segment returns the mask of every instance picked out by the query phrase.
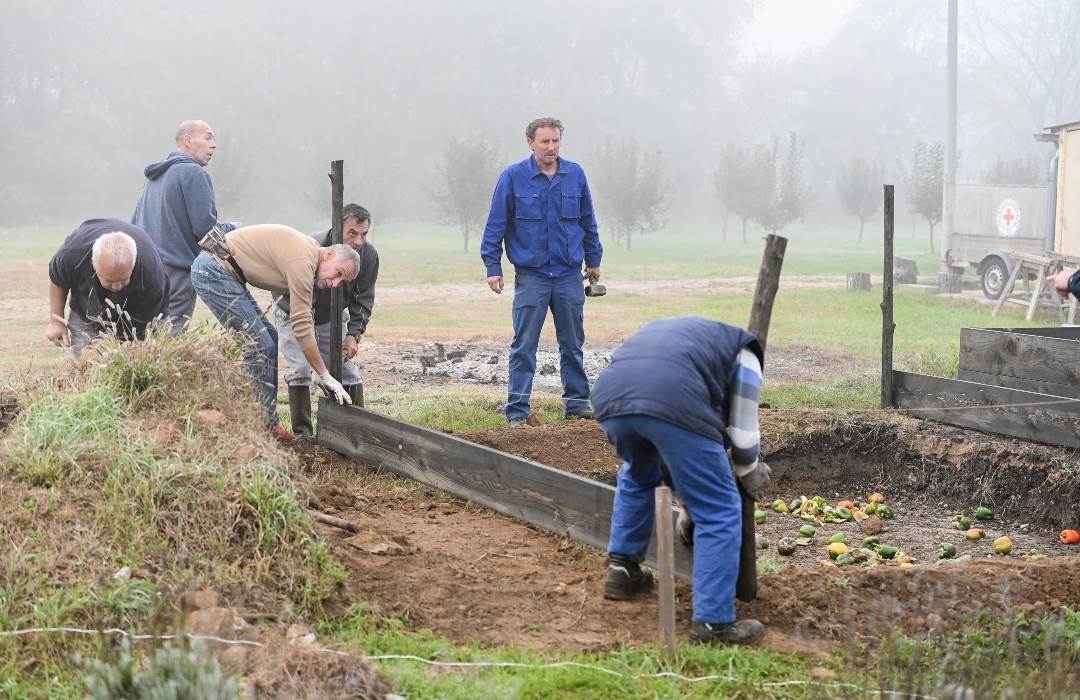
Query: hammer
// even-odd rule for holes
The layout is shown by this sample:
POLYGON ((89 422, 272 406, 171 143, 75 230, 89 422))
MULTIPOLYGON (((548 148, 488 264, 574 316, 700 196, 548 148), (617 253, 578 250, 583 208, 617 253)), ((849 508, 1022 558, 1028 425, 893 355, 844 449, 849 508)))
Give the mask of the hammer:
POLYGON ((590 275, 587 273, 583 273, 583 280, 589 280, 589 283, 585 285, 585 296, 590 297, 598 297, 606 295, 606 286, 590 279, 590 275))

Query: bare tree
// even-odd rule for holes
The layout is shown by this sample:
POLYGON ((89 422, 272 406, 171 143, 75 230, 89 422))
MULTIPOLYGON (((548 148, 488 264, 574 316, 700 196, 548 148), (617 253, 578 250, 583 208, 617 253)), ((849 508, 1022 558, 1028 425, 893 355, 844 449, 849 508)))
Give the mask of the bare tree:
POLYGON ((810 201, 810 191, 803 178, 803 158, 804 146, 794 132, 790 134, 787 150, 782 155, 778 139, 771 146, 759 145, 752 150, 748 181, 752 191, 751 201, 752 209, 751 218, 774 235, 790 223, 804 217, 810 201))
POLYGON ((438 209, 445 220, 458 226, 463 236, 463 251, 468 253, 470 240, 481 235, 490 207, 492 189, 499 175, 500 156, 496 147, 487 143, 481 134, 474 143, 454 138, 446 144, 443 155, 435 165, 436 175, 436 185, 427 190, 428 196, 438 209))
POLYGON ((646 234, 664 226, 663 217, 670 205, 670 187, 667 174, 667 162, 660 151, 642 153, 636 140, 631 136, 618 140, 608 137, 596 152, 590 170, 593 193, 603 208, 603 223, 612 233, 613 238, 630 252, 634 233, 646 234))
POLYGON ((845 212, 857 218, 859 222, 859 232, 858 241, 862 243, 865 224, 878 210, 881 204, 880 188, 882 179, 882 167, 877 163, 872 163, 856 156, 852 158, 849 164, 841 166, 837 179, 837 189, 839 200, 845 212))
POLYGON ((944 165, 944 147, 941 142, 929 143, 920 140, 914 148, 908 186, 914 210, 925 219, 929 226, 931 252, 934 252, 933 232, 935 225, 942 220, 944 165))
POLYGON ((742 243, 747 242, 747 221, 751 218, 752 204, 751 178, 749 171, 752 158, 752 150, 729 144, 722 148, 717 165, 713 171, 713 184, 715 193, 725 210, 724 222, 722 232, 722 240, 726 241, 727 218, 729 214, 735 214, 741 221, 742 243))

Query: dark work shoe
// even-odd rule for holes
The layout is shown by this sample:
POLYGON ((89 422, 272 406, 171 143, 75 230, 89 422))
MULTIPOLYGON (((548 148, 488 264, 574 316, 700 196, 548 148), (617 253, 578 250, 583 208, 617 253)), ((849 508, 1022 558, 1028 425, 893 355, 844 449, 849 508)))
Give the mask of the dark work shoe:
POLYGON ((592 410, 588 409, 584 409, 584 410, 572 412, 566 412, 564 415, 565 419, 571 420, 572 419, 579 419, 594 420, 594 414, 592 410))
POLYGON ((690 635, 690 641, 696 643, 729 644, 753 644, 762 638, 764 631, 764 625, 756 619, 743 619, 728 623, 707 623, 693 620, 690 635))
POLYGON ((636 563, 621 555, 611 555, 608 559, 608 564, 604 590, 604 598, 611 600, 628 600, 634 597, 637 593, 650 590, 653 580, 651 573, 643 569, 636 563))

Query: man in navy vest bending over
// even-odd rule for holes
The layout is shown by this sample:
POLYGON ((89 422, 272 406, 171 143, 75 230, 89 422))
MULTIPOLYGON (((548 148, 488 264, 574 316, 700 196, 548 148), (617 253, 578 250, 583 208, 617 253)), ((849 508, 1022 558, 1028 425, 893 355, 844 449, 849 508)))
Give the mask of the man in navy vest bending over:
POLYGON ((758 459, 760 437, 757 416, 762 374, 763 351, 755 336, 740 328, 695 316, 652 321, 625 342, 612 356, 611 364, 600 375, 591 394, 597 420, 624 463, 618 472, 609 543, 605 598, 623 601, 652 586, 652 575, 640 568, 652 533, 654 517, 654 490, 662 481, 661 463, 667 466, 674 489, 693 520, 693 608, 691 641, 752 644, 761 638, 764 625, 753 619, 735 620, 735 589, 738 572, 742 521, 740 496, 735 479, 756 499, 769 486, 770 468, 758 459))

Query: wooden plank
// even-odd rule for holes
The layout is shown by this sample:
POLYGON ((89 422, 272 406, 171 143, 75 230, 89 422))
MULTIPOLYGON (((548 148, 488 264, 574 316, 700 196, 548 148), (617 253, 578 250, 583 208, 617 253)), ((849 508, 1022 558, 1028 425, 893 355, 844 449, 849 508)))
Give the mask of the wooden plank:
POLYGON ((667 485, 655 488, 656 535, 658 544, 659 606, 659 619, 662 645, 666 648, 669 656, 674 658, 676 652, 675 641, 675 621, 674 558, 674 528, 672 520, 663 516, 672 511, 672 491, 667 485))
POLYGON ((961 368, 958 372, 957 379, 972 382, 1015 389, 1054 396, 1080 399, 1080 387, 1058 384, 1042 381, 1034 381, 1021 378, 975 371, 961 368))
POLYGON ((1080 341, 1070 339, 964 327, 961 332, 959 368, 964 370, 1015 377, 1031 381, 1073 386, 1080 386, 1080 341))
POLYGON ((896 371, 894 378, 897 405, 913 415, 963 427, 1026 439, 1047 444, 1080 447, 1080 401, 1008 388, 992 386, 970 382, 896 371))
MULTIPOLYGON (((412 425, 366 409, 339 405, 322 397, 319 402, 317 440, 320 444, 367 464, 417 481, 551 532, 606 550, 610 533, 614 487, 435 431, 412 425)), ((693 553, 677 540, 675 544, 675 574, 689 580, 693 553)), ((657 566, 655 535, 645 561, 657 566)), ((673 524, 677 513, 672 508, 670 518, 673 524)))
POLYGON ((1060 338, 1080 341, 1080 327, 1069 327, 1049 326, 1047 327, 999 327, 981 328, 976 330, 996 331, 1026 335, 1054 338, 1060 338))

